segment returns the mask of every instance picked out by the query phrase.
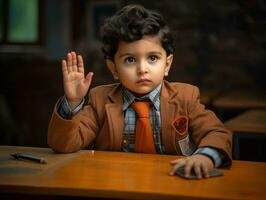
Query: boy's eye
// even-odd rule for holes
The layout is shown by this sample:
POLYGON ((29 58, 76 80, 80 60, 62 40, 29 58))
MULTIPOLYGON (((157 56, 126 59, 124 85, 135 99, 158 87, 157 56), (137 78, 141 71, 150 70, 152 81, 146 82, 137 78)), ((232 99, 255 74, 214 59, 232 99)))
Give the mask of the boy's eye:
POLYGON ((156 62, 158 60, 158 56, 154 55, 152 55, 148 57, 148 60, 151 62, 156 62))
POLYGON ((131 57, 127 57, 125 60, 125 61, 127 64, 131 64, 135 62, 135 58, 131 57))

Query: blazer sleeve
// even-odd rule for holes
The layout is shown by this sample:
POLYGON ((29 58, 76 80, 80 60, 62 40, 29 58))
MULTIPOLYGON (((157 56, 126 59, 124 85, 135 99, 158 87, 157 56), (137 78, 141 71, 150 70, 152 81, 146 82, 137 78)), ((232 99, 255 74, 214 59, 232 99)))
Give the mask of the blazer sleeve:
POLYGON ((214 148, 218 150, 224 155, 222 166, 230 166, 232 163, 232 133, 228 130, 227 130, 223 124, 212 111, 205 109, 204 105, 200 103, 200 96, 199 89, 193 85, 192 92, 190 93, 190 97, 188 101, 188 110, 190 121, 190 127, 192 135, 193 140, 198 147, 209 147, 214 148))
POLYGON ((60 116, 58 112, 58 107, 60 100, 56 103, 48 128, 48 144, 54 151, 62 153, 66 153, 75 152, 91 144, 95 138, 99 128, 97 120, 97 115, 91 103, 89 103, 83 107, 83 109, 70 119, 65 119, 60 116))

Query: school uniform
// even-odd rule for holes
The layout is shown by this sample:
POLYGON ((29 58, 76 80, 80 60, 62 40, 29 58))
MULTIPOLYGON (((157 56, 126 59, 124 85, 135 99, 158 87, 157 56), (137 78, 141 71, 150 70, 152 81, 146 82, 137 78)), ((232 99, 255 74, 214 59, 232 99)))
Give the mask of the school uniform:
MULTIPOLYGON (((217 165, 224 166, 231 165, 232 159, 231 155, 232 133, 224 127, 221 121, 217 118, 213 112, 205 109, 204 105, 200 104, 199 91, 197 87, 183 83, 172 83, 164 81, 156 94, 159 94, 159 109, 152 97, 149 97, 154 107, 152 112, 154 116, 150 122, 153 122, 155 143, 157 153, 175 154, 188 156, 194 153, 201 153, 210 156, 208 149, 217 151, 223 162, 217 165), (177 129, 180 124, 174 123, 180 116, 188 120, 181 126, 187 126, 184 132, 180 133, 177 129)), ((96 150, 101 150, 120 151, 132 148, 132 130, 128 132, 128 111, 130 114, 130 99, 127 106, 125 106, 125 92, 122 84, 111 84, 96 87, 90 90, 88 104, 84 105, 75 115, 66 118, 59 114, 58 110, 62 102, 59 100, 55 107, 48 129, 48 143, 51 148, 58 152, 74 152, 84 148, 92 148, 96 150)))

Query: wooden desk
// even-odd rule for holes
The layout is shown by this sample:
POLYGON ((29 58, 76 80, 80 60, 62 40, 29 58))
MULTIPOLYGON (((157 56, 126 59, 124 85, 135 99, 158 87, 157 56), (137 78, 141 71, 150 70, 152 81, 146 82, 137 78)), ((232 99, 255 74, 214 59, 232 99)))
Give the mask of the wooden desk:
POLYGON ((70 196, 93 197, 119 199, 161 199, 225 199, 232 200, 240 199, 261 200, 266 198, 266 192, 265 188, 266 182, 266 163, 234 161, 231 169, 221 169, 225 176, 208 179, 190 181, 174 176, 169 176, 168 173, 171 167, 169 162, 177 157, 176 156, 139 154, 115 152, 87 151, 82 151, 72 154, 54 154, 50 149, 22 147, 0 146, 0 195, 8 193, 24 194, 47 195, 47 197, 66 195, 70 196), (17 151, 22 152, 28 152, 40 155, 44 157, 48 160, 48 164, 39 164, 30 162, 13 160, 9 158, 9 154, 17 151))
POLYGON ((224 122, 233 117, 246 110, 251 109, 266 109, 266 95, 265 91, 251 90, 233 90, 235 91, 230 91, 225 93, 221 93, 218 97, 214 99, 213 104, 213 105, 215 112, 220 119, 224 122))
POLYGON ((221 94, 220 97, 216 98, 213 103, 214 107, 222 109, 266 109, 266 93, 262 91, 246 91, 241 90, 237 91, 234 91, 228 92, 224 94, 221 94))
MULTIPOLYGON (((239 145, 240 147, 240 140, 243 138, 251 138, 255 139, 266 138, 266 110, 249 110, 231 119, 224 123, 226 127, 234 133, 233 138, 233 143, 234 157, 235 159, 239 159, 240 150, 239 145)), ((261 157, 263 156, 262 154, 261 157)))
POLYGON ((249 133, 251 133, 262 134, 266 136, 266 110, 249 110, 245 112, 232 119, 231 119, 226 122, 225 121, 225 126, 234 132, 249 133))

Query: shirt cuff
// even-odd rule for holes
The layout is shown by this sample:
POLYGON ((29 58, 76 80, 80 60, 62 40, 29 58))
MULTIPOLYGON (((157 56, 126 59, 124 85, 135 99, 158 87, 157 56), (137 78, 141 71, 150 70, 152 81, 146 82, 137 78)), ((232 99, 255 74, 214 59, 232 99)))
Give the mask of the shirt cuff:
POLYGON ((221 166, 224 156, 223 155, 221 152, 213 148, 207 147, 202 147, 198 149, 192 154, 202 154, 207 156, 211 158, 214 163, 214 166, 217 168, 221 166))
POLYGON ((71 109, 67 100, 65 96, 63 96, 61 103, 59 105, 58 112, 61 117, 65 119, 70 119, 79 112, 82 108, 84 104, 84 98, 81 102, 75 109, 71 111, 71 109))

